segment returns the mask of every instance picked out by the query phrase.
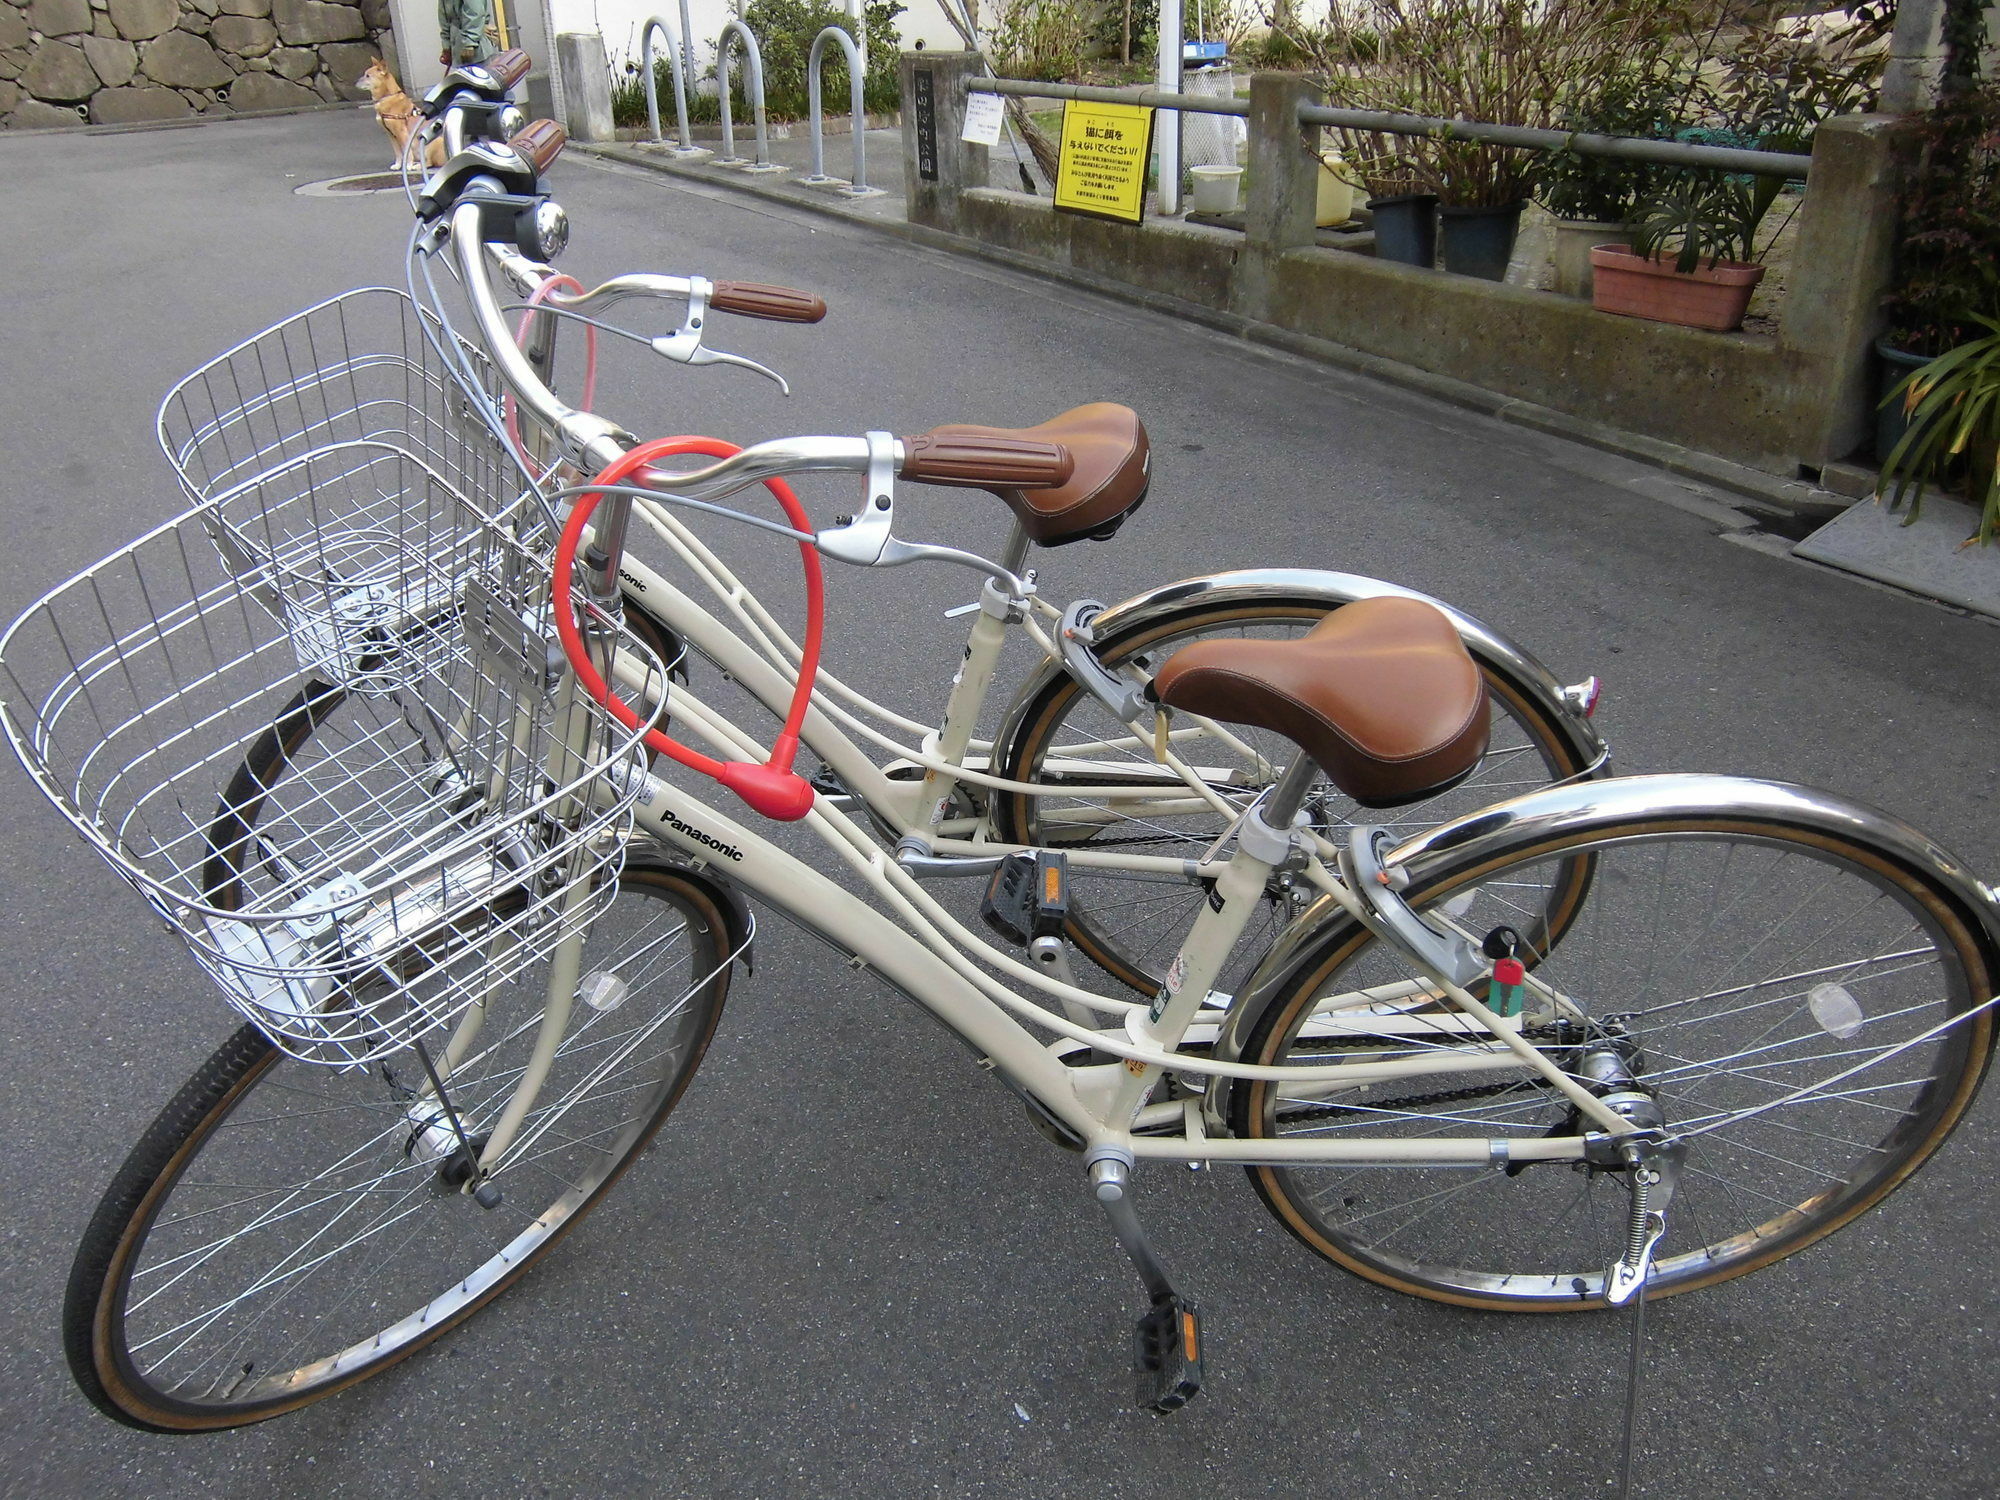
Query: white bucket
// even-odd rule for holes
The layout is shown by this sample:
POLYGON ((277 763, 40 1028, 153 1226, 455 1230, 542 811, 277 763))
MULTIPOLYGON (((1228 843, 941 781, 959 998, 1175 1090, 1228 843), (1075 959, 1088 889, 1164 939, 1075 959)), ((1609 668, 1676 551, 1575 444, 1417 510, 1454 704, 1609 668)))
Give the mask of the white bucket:
POLYGON ((1343 224, 1352 218, 1354 187, 1341 156, 1334 152, 1327 152, 1321 158, 1321 165, 1317 177, 1316 208, 1315 222, 1320 228, 1343 224))
POLYGON ((1239 166, 1195 166, 1190 169, 1192 188, 1189 203, 1190 211, 1209 213, 1231 213, 1238 208, 1240 180, 1244 170, 1239 166))

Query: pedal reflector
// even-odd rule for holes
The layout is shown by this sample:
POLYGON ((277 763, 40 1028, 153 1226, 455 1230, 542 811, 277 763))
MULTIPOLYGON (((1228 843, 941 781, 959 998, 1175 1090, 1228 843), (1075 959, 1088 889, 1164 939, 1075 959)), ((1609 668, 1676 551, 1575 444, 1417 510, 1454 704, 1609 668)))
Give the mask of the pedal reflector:
POLYGON ((1179 1409, 1202 1389, 1201 1346, 1198 1308, 1192 1303, 1171 1294, 1156 1301, 1137 1324, 1136 1345, 1137 1394, 1141 1407, 1163 1413, 1179 1409))

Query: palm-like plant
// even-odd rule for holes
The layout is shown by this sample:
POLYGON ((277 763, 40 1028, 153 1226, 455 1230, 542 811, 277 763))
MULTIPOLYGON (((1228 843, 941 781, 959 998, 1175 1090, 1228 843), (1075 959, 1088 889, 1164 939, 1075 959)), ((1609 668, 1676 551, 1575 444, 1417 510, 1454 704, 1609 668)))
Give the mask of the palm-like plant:
POLYGON ((1990 543, 2000 531, 2000 319, 1973 312, 1968 321, 1986 331, 1913 371, 1890 394, 1889 401, 1903 401, 1909 427, 1883 465, 1880 489, 1893 509, 1908 497, 1913 521, 1926 489, 1957 462, 1965 467, 1968 497, 1981 509, 1978 530, 1968 542, 1990 543))

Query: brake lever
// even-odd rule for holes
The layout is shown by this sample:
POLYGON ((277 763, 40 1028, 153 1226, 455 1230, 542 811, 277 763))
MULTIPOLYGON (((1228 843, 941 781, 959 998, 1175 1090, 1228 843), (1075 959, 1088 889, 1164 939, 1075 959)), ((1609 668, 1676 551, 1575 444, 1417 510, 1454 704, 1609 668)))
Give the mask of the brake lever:
POLYGON ((748 358, 705 347, 702 341, 702 330, 706 320, 712 283, 705 278, 695 277, 690 279, 684 322, 674 334, 654 338, 650 342, 656 352, 673 361, 691 366, 727 365, 743 368, 764 376, 775 382, 786 397, 790 395, 789 384, 779 373, 762 364, 748 358))

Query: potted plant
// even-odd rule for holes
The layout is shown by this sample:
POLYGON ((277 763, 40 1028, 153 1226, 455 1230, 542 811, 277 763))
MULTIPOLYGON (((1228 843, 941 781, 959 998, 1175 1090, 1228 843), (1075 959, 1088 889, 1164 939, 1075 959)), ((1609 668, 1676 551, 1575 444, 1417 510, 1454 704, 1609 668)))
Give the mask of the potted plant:
POLYGON ((1371 217, 1376 259, 1430 268, 1436 264, 1438 195, 1428 187, 1416 164, 1401 151, 1402 139, 1351 131, 1346 136, 1346 166, 1362 185, 1371 217))
MULTIPOLYGON (((1282 33, 1307 58, 1335 104, 1443 119, 1551 128, 1576 78, 1602 74, 1606 59, 1626 54, 1655 27, 1647 5, 1584 0, 1332 0, 1323 23, 1282 33)), ((1376 199, 1435 196, 1439 202, 1445 268, 1498 280, 1504 276, 1521 212, 1533 188, 1537 162, 1527 151, 1467 139, 1446 129, 1430 135, 1405 136, 1385 152, 1363 132, 1343 132, 1343 154, 1360 169, 1376 199), (1392 159, 1398 165, 1399 193, 1383 193, 1363 163, 1369 156, 1392 159)), ((1429 212, 1419 201, 1411 212, 1429 212)))
MULTIPOLYGON (((1553 290, 1567 296, 1589 298, 1592 292, 1591 249, 1606 244, 1629 246, 1640 203, 1664 187, 1666 172, 1657 165, 1593 156, 1567 149, 1545 153, 1537 163, 1534 196, 1555 219, 1552 250, 1553 290)), ((1565 108, 1558 128, 1577 134, 1648 137, 1665 134, 1685 90, 1663 61, 1664 53, 1636 64, 1621 63, 1577 90, 1576 99, 1565 108)))
POLYGON ((1969 542, 1990 543, 2000 529, 2000 318, 1972 312, 1967 322, 1985 332, 1960 344, 1905 376, 1891 398, 1902 400, 1908 425, 1885 459, 1879 489, 1893 509, 1908 499, 1911 520, 1915 520, 1926 486, 1943 478, 1954 467, 1963 468, 1967 496, 1980 510, 1978 529, 1969 542))
POLYGON ((1741 325, 1751 295, 1766 269, 1757 260, 1756 232, 1771 199, 1758 180, 1699 169, 1674 169, 1668 185, 1641 206, 1629 246, 1603 245, 1591 250, 1594 277, 1593 304, 1599 310, 1715 331, 1732 331, 1741 325))

